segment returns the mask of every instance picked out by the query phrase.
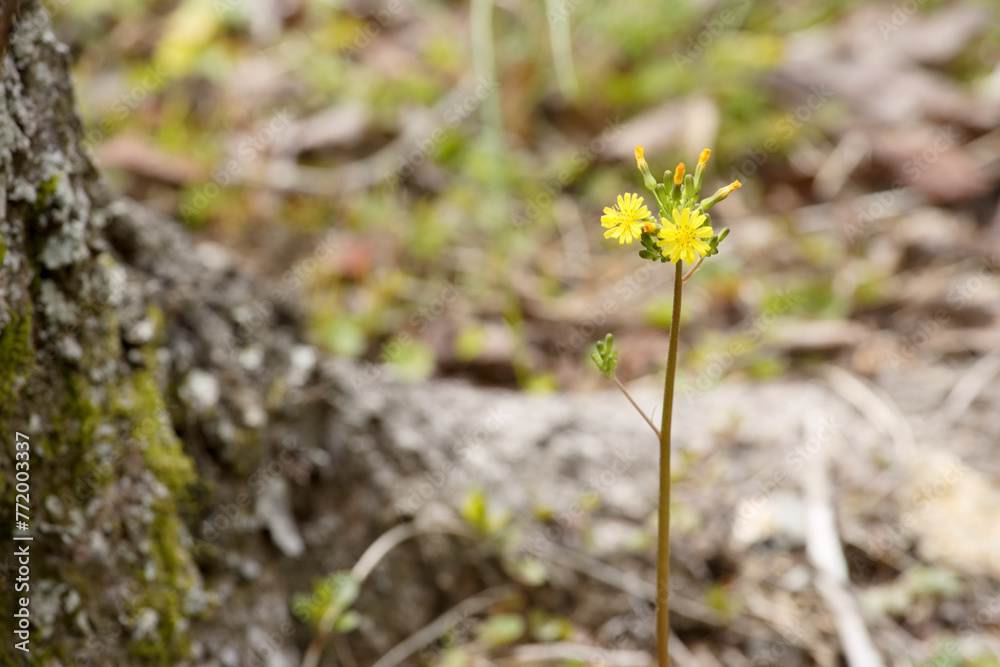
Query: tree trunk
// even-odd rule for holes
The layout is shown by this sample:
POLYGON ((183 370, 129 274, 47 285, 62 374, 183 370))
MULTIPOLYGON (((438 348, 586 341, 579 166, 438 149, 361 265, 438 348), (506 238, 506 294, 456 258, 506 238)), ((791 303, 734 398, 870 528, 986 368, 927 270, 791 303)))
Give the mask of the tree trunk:
MULTIPOLYGON (((293 296, 299 279, 332 249, 323 242, 276 286, 243 275, 221 249, 193 243, 176 223, 109 195, 86 147, 69 77, 67 49, 56 41, 38 0, 23 0, 3 73, 0 118, 0 175, 5 193, 0 228, 0 525, 29 540, 7 541, 0 559, 0 626, 16 628, 27 599, 28 641, 6 632, 0 646, 1 665, 297 665, 311 635, 292 615, 291 596, 333 571, 351 569, 368 545, 397 524, 418 517, 421 535, 392 551, 365 584, 357 606, 363 621, 348 642, 359 664, 371 664, 397 642, 466 597, 508 580, 499 565, 534 557, 549 563, 549 585, 531 595, 592 628, 618 616, 615 645, 652 646, 652 553, 628 544, 656 507, 656 439, 620 396, 534 398, 447 382, 401 387, 379 365, 354 366, 326 360, 306 343, 293 296), (517 541, 506 543, 431 534, 451 522, 467 490, 484 487, 492 506, 544 520, 525 524, 517 541), (565 542, 586 546, 616 569, 564 549, 565 542), (594 578, 612 587, 581 586, 594 578)), ((675 438, 689 454, 691 483, 678 487, 671 613, 678 619, 767 639, 776 636, 762 620, 722 618, 700 601, 713 574, 768 570, 744 546, 754 543, 756 498, 794 496, 803 444, 840 450, 856 485, 877 477, 888 490, 903 473, 878 476, 880 436, 821 382, 793 381, 707 393, 680 382, 675 438), (837 437, 813 438, 831 423, 837 437), (729 444, 724 463, 714 455, 729 444)), ((823 637, 805 627, 792 645, 819 645, 823 637)), ((896 394, 919 406, 905 380, 896 394)), ((640 404, 655 405, 655 391, 638 393, 640 404)), ((801 592, 813 605, 823 606, 816 594, 801 592)))
POLYGON ((3 526, 32 537, 5 548, 0 610, 5 628, 26 603, 31 634, 0 642, 2 664, 252 664, 255 656, 268 655, 267 664, 284 664, 306 638, 290 615, 289 592, 309 590, 313 578, 349 564, 366 544, 397 519, 366 460, 350 457, 351 448, 379 441, 378 414, 365 413, 362 423, 340 418, 333 438, 329 420, 352 413, 354 401, 335 373, 322 371, 314 350, 305 344, 289 284, 277 289, 255 283, 230 267, 218 254, 199 253, 177 225, 110 197, 86 147, 69 77, 67 49, 54 38, 48 18, 37 0, 23 1, 3 76, 4 109, 0 113, 0 170, 4 186, 0 281, 0 459, 3 526), (322 515, 329 520, 307 542, 325 544, 321 553, 308 555, 292 514, 303 520, 322 515))

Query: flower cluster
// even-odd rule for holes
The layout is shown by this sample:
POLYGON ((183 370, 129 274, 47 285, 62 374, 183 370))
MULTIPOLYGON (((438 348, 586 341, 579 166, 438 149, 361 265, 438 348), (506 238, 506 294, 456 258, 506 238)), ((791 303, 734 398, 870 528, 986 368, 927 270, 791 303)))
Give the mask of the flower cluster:
POLYGON ((685 174, 685 164, 680 163, 672 174, 669 170, 665 172, 663 182, 656 182, 644 158, 642 145, 635 148, 636 161, 647 189, 654 195, 658 208, 658 215, 654 217, 643 203, 643 198, 633 193, 618 196, 616 207, 605 207, 601 222, 607 238, 617 238, 621 245, 639 239, 643 247, 639 254, 644 258, 664 262, 693 264, 718 253, 718 245, 728 234, 729 229, 724 229, 717 235, 712 228, 708 210, 742 185, 737 181, 698 201, 704 170, 710 154, 708 149, 702 151, 694 174, 685 174))

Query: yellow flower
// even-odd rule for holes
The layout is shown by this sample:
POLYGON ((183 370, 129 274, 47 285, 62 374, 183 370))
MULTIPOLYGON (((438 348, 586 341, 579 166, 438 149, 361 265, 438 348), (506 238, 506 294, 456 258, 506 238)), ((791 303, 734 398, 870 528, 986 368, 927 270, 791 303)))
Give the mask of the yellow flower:
POLYGON ((679 186, 683 182, 685 174, 685 166, 683 162, 678 164, 674 174, 674 184, 679 186))
POLYGON ((609 229, 604 234, 605 238, 618 238, 620 244, 629 243, 641 236, 641 223, 642 219, 650 216, 650 212, 643 204, 643 198, 631 192, 617 197, 617 208, 604 207, 605 215, 601 217, 602 226, 609 229))
POLYGON ((698 163, 699 166, 702 166, 706 164, 711 154, 711 150, 706 148, 701 153, 698 163))
POLYGON ((707 217, 700 213, 693 213, 688 207, 680 211, 676 207, 673 211, 673 221, 662 219, 662 226, 658 234, 661 240, 656 243, 661 249, 663 256, 668 257, 671 262, 675 263, 680 259, 689 264, 694 263, 699 256, 706 256, 710 250, 710 246, 704 239, 710 238, 714 233, 710 225, 702 225, 707 217))

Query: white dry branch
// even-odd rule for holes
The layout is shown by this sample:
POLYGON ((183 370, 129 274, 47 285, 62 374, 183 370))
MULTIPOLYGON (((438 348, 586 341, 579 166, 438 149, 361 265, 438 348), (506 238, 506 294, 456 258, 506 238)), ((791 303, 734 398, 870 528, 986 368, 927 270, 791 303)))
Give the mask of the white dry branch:
POLYGON ((848 665, 852 667, 884 667, 884 662, 876 649, 866 626, 859 602, 849 588, 848 570, 836 524, 836 517, 833 505, 833 491, 828 469, 828 450, 823 449, 811 458, 804 470, 804 478, 806 522, 806 549, 809 560, 816 570, 816 587, 832 613, 848 665))

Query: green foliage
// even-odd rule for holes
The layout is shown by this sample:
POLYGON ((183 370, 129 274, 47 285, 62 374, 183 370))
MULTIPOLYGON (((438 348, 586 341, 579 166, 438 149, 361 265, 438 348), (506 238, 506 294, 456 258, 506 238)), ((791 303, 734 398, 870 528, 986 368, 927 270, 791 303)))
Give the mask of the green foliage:
POLYGON ((395 372, 396 378, 404 382, 416 382, 427 379, 433 373, 435 366, 435 356, 433 351, 428 345, 412 340, 405 340, 401 342, 397 341, 398 351, 390 360, 395 372))
POLYGON ((496 536, 511 520, 510 514, 499 510, 492 510, 489 506, 488 498, 483 490, 476 489, 469 492, 463 500, 460 510, 461 517, 465 520, 467 524, 478 532, 486 536, 496 536))
POLYGON ((708 586, 705 591, 705 603, 717 612, 724 619, 731 619, 737 617, 743 610, 744 606, 742 601, 722 584, 713 583, 708 586))
POLYGON ((311 595, 298 594, 293 597, 292 608, 297 617, 316 631, 321 631, 323 624, 329 624, 334 631, 345 633, 352 631, 358 626, 360 618, 356 612, 350 609, 360 594, 360 584, 349 571, 338 571, 317 582, 311 595))
POLYGON ((34 366, 34 349, 32 339, 32 319, 30 311, 24 315, 8 312, 11 321, 0 331, 0 402, 3 406, 0 411, 4 411, 14 404, 14 395, 24 377, 29 374, 34 366))
POLYGON ((524 557, 516 560, 503 559, 502 563, 505 570, 514 580, 523 585, 531 587, 535 587, 543 585, 548 579, 548 571, 544 564, 536 558, 528 557, 524 557))
POLYGON ((596 345, 597 351, 591 357, 594 362, 605 377, 610 379, 614 375, 618 362, 618 351, 613 349, 614 339, 612 334, 608 333, 604 341, 599 341, 596 345))
POLYGON ((529 613, 528 617, 529 633, 534 640, 541 642, 554 642, 568 640, 573 630, 573 625, 569 620, 560 616, 550 614, 541 608, 534 608, 529 613))
MULTIPOLYGON (((585 219, 598 213, 605 200, 634 181, 626 169, 597 168, 609 158, 596 139, 604 132, 615 135, 629 116, 695 92, 717 103, 725 120, 714 148, 720 174, 772 137, 788 110, 759 83, 780 61, 786 36, 820 21, 834 20, 850 9, 851 3, 825 3, 815 10, 797 6, 792 10, 771 0, 737 7, 711 8, 684 1, 606 6, 596 2, 572 6, 573 61, 581 91, 577 100, 556 100, 550 37, 542 6, 521 6, 509 15, 501 12, 504 38, 497 40, 499 83, 490 95, 468 94, 463 86, 470 73, 469 51, 453 33, 466 28, 449 6, 432 3, 420 17, 427 27, 402 51, 396 50, 402 24, 399 15, 361 16, 334 3, 305 3, 292 21, 265 37, 256 34, 244 3, 186 0, 152 10, 135 0, 85 1, 60 7, 55 19, 73 36, 87 129, 99 128, 98 143, 120 134, 153 137, 153 150, 197 163, 196 176, 172 193, 157 189, 159 202, 177 209, 188 224, 217 238, 236 239, 262 220, 253 184, 266 160, 263 154, 244 163, 238 178, 215 182, 212 177, 231 155, 231 146, 256 130, 280 105, 300 117, 346 100, 360 100, 371 122, 358 144, 305 156, 303 166, 327 171, 336 182, 341 169, 377 156, 392 138, 404 138, 403 121, 415 106, 433 113, 430 142, 406 147, 401 161, 366 189, 298 196, 269 191, 269 217, 304 244, 335 222, 355 235, 389 235, 379 251, 381 260, 405 275, 434 283, 471 277, 483 289, 462 299, 503 302, 519 296, 510 279, 511 258, 541 274, 561 245, 558 199, 566 194, 578 200, 585 219), (519 148, 495 154, 481 142, 480 114, 496 94, 504 109, 504 129, 519 148), (249 63, 262 92, 246 98, 230 94, 249 63), (120 94, 87 94, 107 83, 121 81, 120 94), (720 19, 720 9, 730 10, 717 33, 705 30, 720 19), (108 42, 107 33, 141 36, 108 42), (145 83, 150 66, 157 74, 151 86, 145 83), (470 248, 482 256, 468 263, 470 248), (206 187, 219 193, 206 200, 206 187)), ((408 315, 428 297, 400 290, 382 294, 368 275, 338 276, 302 286, 321 305, 315 310, 317 342, 340 356, 373 356, 381 342, 407 331, 408 315)), ((521 386, 550 391, 554 377, 520 359, 516 375, 521 386)), ((422 377, 433 360, 430 347, 415 350, 403 372, 422 377)), ((559 299, 573 290, 562 275, 546 298, 559 299)), ((660 259, 649 238, 643 238, 643 256, 660 259)), ((797 139, 797 132, 782 138, 778 156, 797 139)))
POLYGON ((936 606, 940 600, 959 598, 966 591, 967 585, 958 574, 949 570, 919 565, 906 570, 902 575, 892 582, 870 588, 865 593, 865 603, 870 609, 896 616, 903 616, 915 605, 920 603, 936 606))
POLYGON ((499 646, 514 643, 525 634, 526 626, 523 616, 517 614, 493 614, 477 627, 477 637, 489 646, 499 646))
POLYGON ((445 649, 435 667, 469 667, 472 663, 472 657, 468 651, 460 647, 454 647, 445 649))

